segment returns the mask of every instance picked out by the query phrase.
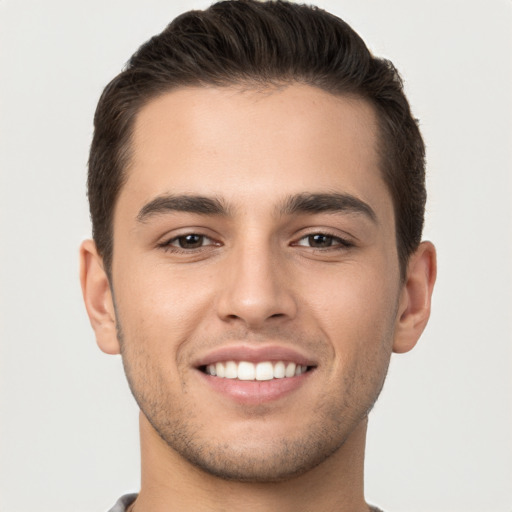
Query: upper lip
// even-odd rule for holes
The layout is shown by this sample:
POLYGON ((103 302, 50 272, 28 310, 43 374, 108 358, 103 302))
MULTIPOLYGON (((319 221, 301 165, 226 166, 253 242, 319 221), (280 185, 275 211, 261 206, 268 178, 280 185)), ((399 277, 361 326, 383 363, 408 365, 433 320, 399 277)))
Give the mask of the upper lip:
POLYGON ((198 357, 194 362, 194 367, 200 367, 219 362, 228 361, 244 361, 256 363, 266 361, 280 361, 293 362, 305 366, 316 366, 317 364, 315 360, 294 347, 275 345, 257 345, 239 344, 224 346, 214 349, 203 355, 198 357))

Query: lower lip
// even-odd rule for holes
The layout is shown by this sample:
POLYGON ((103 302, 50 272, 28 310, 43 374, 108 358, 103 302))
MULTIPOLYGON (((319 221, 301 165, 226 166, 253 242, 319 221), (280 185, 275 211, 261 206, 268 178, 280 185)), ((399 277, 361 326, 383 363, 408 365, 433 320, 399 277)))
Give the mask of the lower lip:
POLYGON ((200 372, 200 375, 213 390, 233 400, 242 404, 259 404, 277 400, 299 389, 309 378, 313 371, 312 369, 300 375, 288 378, 275 379, 264 381, 245 381, 234 379, 221 378, 213 376, 200 372))

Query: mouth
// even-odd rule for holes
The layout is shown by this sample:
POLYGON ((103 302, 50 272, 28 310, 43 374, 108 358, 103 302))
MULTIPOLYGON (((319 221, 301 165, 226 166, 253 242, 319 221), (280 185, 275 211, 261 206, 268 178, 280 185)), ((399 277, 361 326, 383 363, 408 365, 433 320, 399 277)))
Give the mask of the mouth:
POLYGON ((201 366, 199 369, 204 373, 208 375, 220 378, 231 379, 242 381, 268 381, 276 379, 287 379, 299 376, 313 369, 315 367, 288 361, 261 361, 256 363, 248 361, 239 361, 230 360, 226 361, 221 361, 201 366))
POLYGON ((199 356, 195 361, 193 365, 204 382, 211 390, 237 403, 245 405, 260 404, 281 399, 302 388, 314 373, 318 366, 317 361, 310 355, 304 353, 295 347, 274 345, 258 345, 238 344, 219 348, 199 356))

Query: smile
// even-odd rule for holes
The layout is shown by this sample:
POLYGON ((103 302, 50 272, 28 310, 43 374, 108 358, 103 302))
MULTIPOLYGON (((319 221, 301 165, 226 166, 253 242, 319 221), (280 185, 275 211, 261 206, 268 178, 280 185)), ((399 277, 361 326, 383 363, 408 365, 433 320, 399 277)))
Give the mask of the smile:
POLYGON ((287 378, 298 376, 308 371, 309 367, 292 362, 278 361, 264 361, 256 363, 245 361, 231 361, 218 362, 206 365, 202 370, 209 375, 229 379, 237 379, 243 381, 264 381, 287 378))
POLYGON ((261 404, 283 399, 290 394, 296 392, 310 382, 318 367, 318 361, 309 354, 303 352, 295 347, 267 343, 255 345, 243 343, 239 343, 231 345, 224 345, 199 356, 191 363, 206 386, 216 393, 244 407, 261 404))

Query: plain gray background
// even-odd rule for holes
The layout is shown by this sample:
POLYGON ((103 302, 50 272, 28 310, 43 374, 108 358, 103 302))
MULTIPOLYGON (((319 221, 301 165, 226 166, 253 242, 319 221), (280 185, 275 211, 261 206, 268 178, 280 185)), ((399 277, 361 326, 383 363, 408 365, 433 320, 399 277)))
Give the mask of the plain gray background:
MULTIPOLYGON (((429 198, 425 237, 436 242, 439 256, 439 274, 431 322, 415 350, 407 355, 394 355, 384 392, 371 416, 367 454, 366 492, 368 500, 391 512, 489 512, 512 511, 512 200, 512 95, 512 2, 508 0, 385 0, 317 1, 346 20, 361 34, 375 54, 391 58, 401 72, 415 115, 419 117, 428 148, 429 198)), ((124 379, 119 357, 106 356, 98 350, 82 304, 78 278, 78 245, 90 232, 85 190, 86 166, 95 106, 102 89, 143 41, 161 30, 178 12, 210 4, 204 1, 0 0, 0 336, 0 512, 86 512, 107 510, 120 494, 138 489, 139 469, 137 410, 124 379)))

